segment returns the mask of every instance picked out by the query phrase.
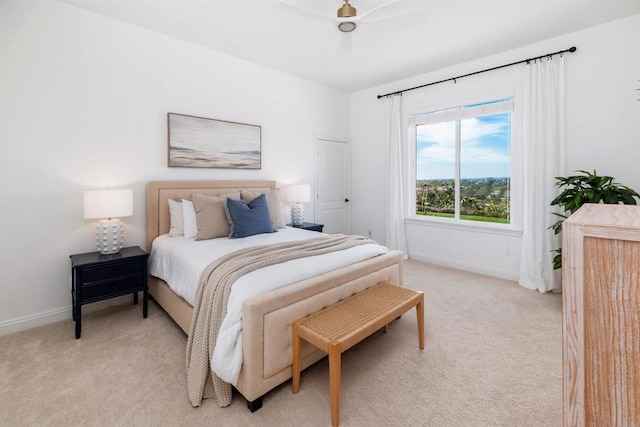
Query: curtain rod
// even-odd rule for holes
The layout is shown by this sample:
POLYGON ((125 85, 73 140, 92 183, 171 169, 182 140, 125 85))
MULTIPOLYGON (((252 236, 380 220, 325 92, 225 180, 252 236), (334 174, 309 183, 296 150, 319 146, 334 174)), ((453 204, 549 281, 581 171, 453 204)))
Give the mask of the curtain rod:
POLYGON ((442 80, 414 87, 393 92, 382 95, 377 95, 378 99, 404 93, 405 92, 421 88, 446 82, 451 81, 456 82, 457 79, 503 68, 523 63, 537 60, 543 58, 547 57, 549 58, 555 55, 561 55, 566 52, 574 52, 578 49, 574 46, 568 49, 531 58, 495 67, 483 70, 470 73, 463 75, 442 80))

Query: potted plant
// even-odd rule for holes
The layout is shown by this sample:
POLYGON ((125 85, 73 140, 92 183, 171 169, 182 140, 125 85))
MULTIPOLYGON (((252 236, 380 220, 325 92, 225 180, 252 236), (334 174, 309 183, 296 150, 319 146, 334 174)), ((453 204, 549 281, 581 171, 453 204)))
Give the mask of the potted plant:
MULTIPOLYGON (((582 175, 576 175, 564 177, 555 177, 557 187, 563 190, 551 203, 552 206, 557 205, 561 207, 567 215, 561 213, 553 212, 553 214, 561 218, 548 228, 553 229, 555 234, 559 234, 562 229, 562 224, 567 217, 575 212, 585 203, 625 204, 636 205, 636 198, 640 198, 640 194, 628 187, 615 182, 613 177, 607 176, 598 176, 595 169, 593 173, 582 170, 577 170, 582 175)), ((557 249, 552 252, 556 253, 553 259, 554 269, 562 268, 562 260, 561 249, 557 249)))

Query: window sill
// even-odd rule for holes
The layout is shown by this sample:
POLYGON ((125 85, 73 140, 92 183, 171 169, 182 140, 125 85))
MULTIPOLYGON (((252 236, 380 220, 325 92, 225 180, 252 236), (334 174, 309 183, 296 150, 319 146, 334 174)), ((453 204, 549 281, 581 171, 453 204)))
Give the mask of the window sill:
POLYGON ((522 230, 518 229, 511 225, 503 225, 470 221, 447 219, 443 219, 431 217, 412 216, 405 219, 405 223, 423 226, 442 228, 452 229, 482 233, 497 234, 508 236, 520 237, 522 234, 522 230))

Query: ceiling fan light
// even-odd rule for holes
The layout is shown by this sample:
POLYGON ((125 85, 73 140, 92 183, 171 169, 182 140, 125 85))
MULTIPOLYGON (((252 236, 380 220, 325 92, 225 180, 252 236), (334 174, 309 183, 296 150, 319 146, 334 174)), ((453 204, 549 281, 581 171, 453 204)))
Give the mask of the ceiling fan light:
POLYGON ((345 1, 344 5, 337 10, 337 17, 342 18, 354 17, 358 14, 357 13, 356 9, 349 4, 348 0, 345 0, 345 1))
POLYGON ((343 22, 339 23, 338 27, 341 32, 352 32, 356 27, 356 23, 354 22, 343 22))

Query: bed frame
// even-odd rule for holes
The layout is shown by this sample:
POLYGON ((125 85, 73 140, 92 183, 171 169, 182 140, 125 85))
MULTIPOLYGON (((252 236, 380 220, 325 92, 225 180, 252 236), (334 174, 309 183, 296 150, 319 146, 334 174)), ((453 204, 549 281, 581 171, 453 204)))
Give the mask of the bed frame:
MULTIPOLYGON (((269 391, 292 377, 292 336, 291 325, 293 321, 302 318, 383 281, 402 284, 402 252, 392 251, 386 254, 345 267, 250 298, 243 303, 243 365, 235 388, 247 399, 249 409, 253 412, 262 406, 262 397, 269 391)), ((265 191, 276 188, 276 181, 150 181, 147 186, 147 232, 146 247, 149 252, 153 241, 159 235, 168 233, 170 225, 168 199, 190 199, 192 193, 217 195, 239 190, 252 191, 265 191)), ((189 333, 194 308, 182 298, 173 292, 163 280, 150 276, 148 282, 150 295, 174 320, 185 333, 189 333)), ((303 348, 302 369, 306 368, 327 355, 309 344, 303 348)))

